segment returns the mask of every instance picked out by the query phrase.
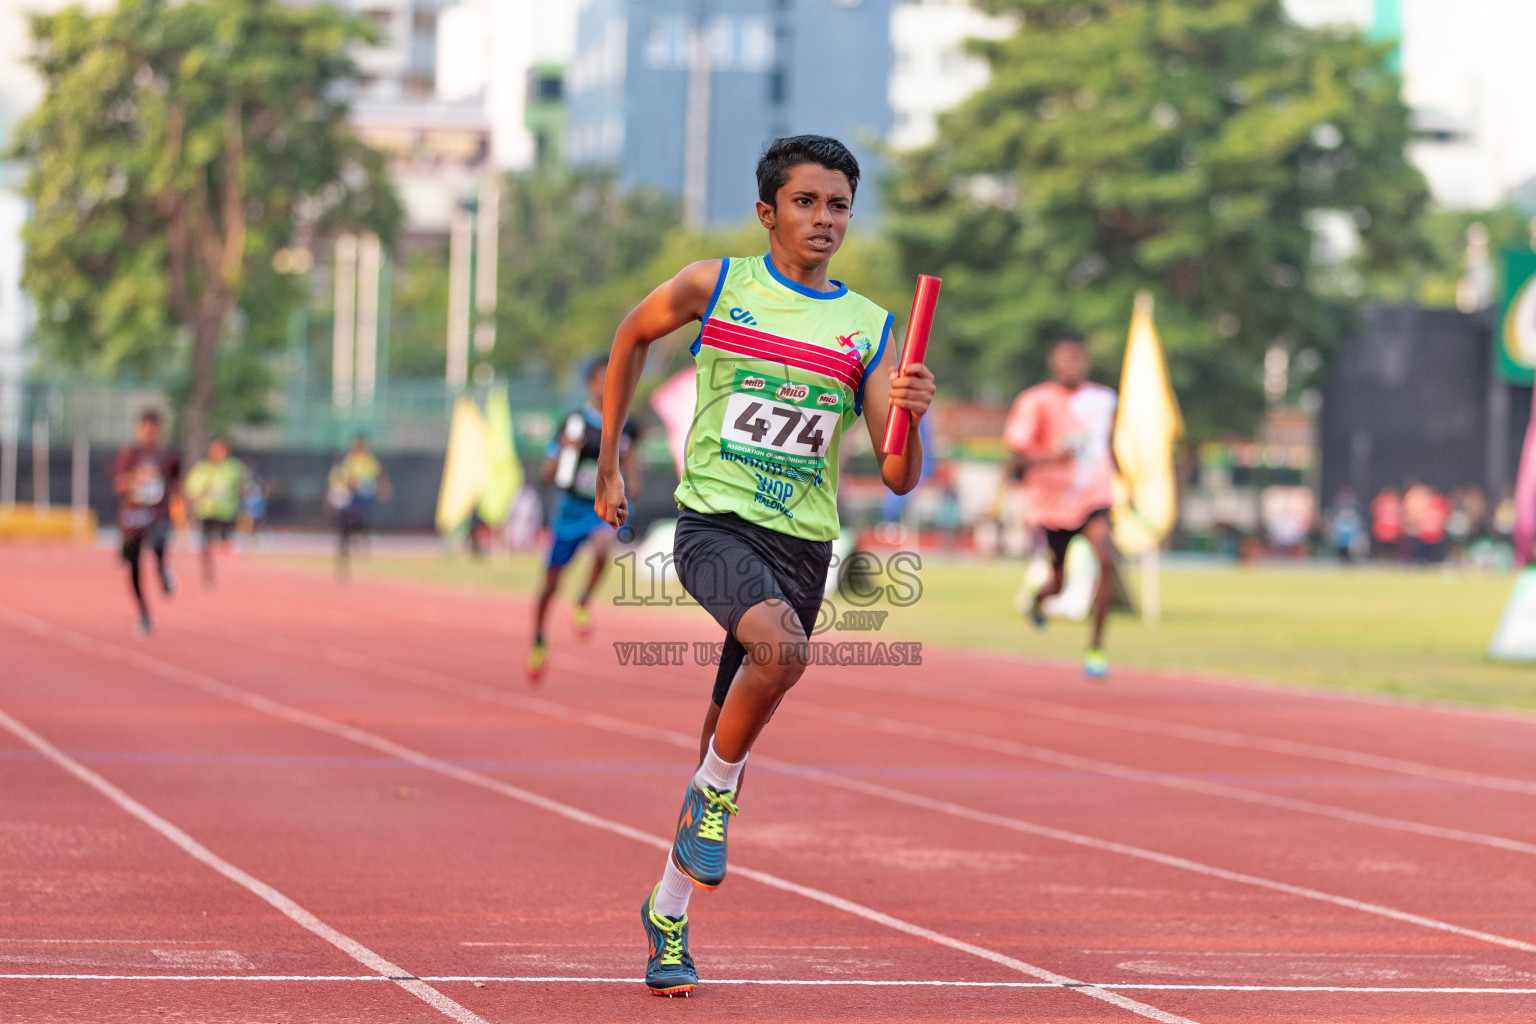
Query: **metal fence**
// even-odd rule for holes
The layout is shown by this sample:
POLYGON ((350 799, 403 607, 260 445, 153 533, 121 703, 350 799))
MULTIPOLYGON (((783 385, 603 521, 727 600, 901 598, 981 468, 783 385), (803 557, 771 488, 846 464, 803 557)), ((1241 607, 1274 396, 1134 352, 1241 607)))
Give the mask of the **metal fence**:
MULTIPOLYGON (((440 380, 401 379, 382 381, 372 404, 342 410, 333 405, 330 388, 278 389, 271 395, 267 422, 236 427, 230 437, 238 447, 321 453, 343 448, 361 433, 381 453, 442 453, 446 448, 454 401, 466 394, 483 403, 491 387, 506 387, 514 415, 514 428, 520 450, 531 453, 541 448, 552 433, 555 420, 570 399, 565 390, 542 378, 503 379, 456 394, 440 380)), ((161 387, 79 380, 34 381, 24 388, 18 422, 19 444, 30 447, 37 438, 47 447, 67 447, 81 442, 94 447, 120 445, 131 441, 134 421, 142 409, 155 408, 167 414, 174 432, 174 417, 161 387)))

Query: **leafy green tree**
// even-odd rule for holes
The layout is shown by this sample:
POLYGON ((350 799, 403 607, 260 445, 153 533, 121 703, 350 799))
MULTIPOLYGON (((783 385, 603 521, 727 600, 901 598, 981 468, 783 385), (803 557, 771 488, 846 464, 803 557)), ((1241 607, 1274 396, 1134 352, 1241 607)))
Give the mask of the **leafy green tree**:
POLYGON ((1428 198, 1422 178, 1403 156, 1410 125, 1384 51, 1352 31, 1310 30, 1291 21, 1278 0, 983 0, 990 12, 1017 16, 1021 26, 1009 39, 971 44, 990 66, 990 84, 942 120, 938 143, 902 161, 892 190, 891 230, 907 272, 941 273, 946 281, 930 356, 944 385, 1001 396, 1040 373, 1045 342, 1063 324, 1090 332, 1103 370, 1116 365, 1137 289, 1152 290, 1177 389, 1195 437, 1250 427, 1263 406, 1260 365, 1265 348, 1325 348, 1347 327, 1349 295, 1331 294, 1313 259, 1319 218, 1348 221, 1360 237, 1359 265, 1366 274, 1386 270, 1422 253, 1419 218, 1428 198))
POLYGON ((628 292, 622 283, 650 264, 678 228, 678 202, 645 189, 623 190, 608 172, 541 172, 505 177, 501 202, 497 343, 492 361, 504 368, 567 370, 579 356, 607 346, 618 323, 612 309, 628 292))
POLYGON ((21 129, 14 153, 31 164, 24 190, 35 206, 26 233, 25 285, 39 303, 39 346, 55 361, 110 371, 127 368, 185 377, 182 439, 190 451, 203 447, 217 402, 242 388, 248 402, 254 364, 249 351, 221 352, 221 343, 233 334, 258 343, 280 335, 288 304, 300 300, 297 283, 277 281, 270 267, 275 250, 296 241, 304 245, 342 225, 394 235, 401 215, 380 157, 357 140, 347 122, 347 92, 358 76, 348 49, 373 37, 371 27, 324 4, 296 8, 273 0, 120 0, 116 9, 95 15, 78 6, 32 18, 33 64, 46 83, 46 99, 21 129), (243 331, 231 329, 247 286, 264 307, 247 311, 243 331))

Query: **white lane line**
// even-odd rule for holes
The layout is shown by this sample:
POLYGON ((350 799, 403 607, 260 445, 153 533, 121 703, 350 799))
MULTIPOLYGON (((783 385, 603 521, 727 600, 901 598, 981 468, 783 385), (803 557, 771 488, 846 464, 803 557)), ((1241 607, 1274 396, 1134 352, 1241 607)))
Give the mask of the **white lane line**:
POLYGON ((1070 754, 1030 744, 831 707, 798 700, 781 708, 787 713, 820 721, 836 721, 880 732, 970 748, 1106 775, 1136 783, 1148 784, 1345 821, 1349 823, 1477 845, 1527 855, 1536 855, 1536 844, 1495 835, 1433 825, 1160 772, 1070 754))
MULTIPOLYGON (((1127 666, 1125 671, 1155 680, 1162 679, 1224 689, 1253 690, 1273 698, 1288 698, 1287 703, 1305 703, 1295 698, 1307 698, 1339 703, 1375 705, 1399 711, 1432 713, 1481 719, 1485 721, 1521 725, 1536 725, 1536 714, 1529 708, 1498 705, 1481 706, 1444 700, 1371 691, 1338 689, 1318 684, 1291 681, 1249 672, 1237 672, 1219 675, 1197 666, 1170 665, 1165 667, 1127 666)), ((1064 670, 1074 675, 1081 669, 1076 661, 968 650, 950 652, 1016 669, 1023 665, 1064 670)))
POLYGON ((488 1024, 483 1019, 362 944, 322 921, 290 898, 216 854, 110 782, 60 751, 45 739, 0 709, 0 726, 53 762, 60 768, 104 796, 126 813, 140 821, 192 857, 258 897, 299 925, 445 1015, 464 1024, 488 1024))
MULTIPOLYGON (((1415 834, 1441 840, 1468 843, 1519 854, 1536 855, 1536 844, 1495 835, 1401 819, 1134 767, 1066 753, 1034 745, 833 708, 798 699, 784 706, 784 712, 821 721, 837 720, 854 727, 973 748, 1094 773, 1139 784, 1150 784, 1290 811, 1321 816, 1354 824, 1415 834)), ((428 672, 432 670, 407 668, 332 646, 291 640, 251 639, 251 630, 206 621, 192 630, 305 657, 301 650, 319 648, 323 659, 344 667, 401 677, 400 672, 428 672)), ((678 692, 673 688, 643 679, 640 684, 670 692, 678 692)), ((588 659, 567 657, 586 665, 588 659)), ((696 749, 697 738, 688 741, 696 749)))
MULTIPOLYGON (((424 769, 513 799, 575 822, 630 839, 662 851, 671 850, 671 841, 463 768, 376 735, 273 700, 197 672, 0 606, 0 616, 37 635, 85 652, 137 668, 292 723, 324 732, 399 758, 424 769)), ((1075 989, 1090 997, 1163 1024, 1196 1024, 1188 1019, 997 952, 906 921, 824 891, 799 884, 762 871, 733 865, 732 872, 767 886, 789 892, 896 931, 988 961, 1057 986, 1075 989)), ((78 770, 99 779, 81 766, 78 770)))
MULTIPOLYGON (((958 803, 934 799, 876 783, 831 774, 757 753, 752 760, 756 765, 844 789, 935 812, 1095 850, 1136 858, 1234 883, 1257 887, 1525 952, 1536 952, 1536 944, 1458 925, 1379 904, 1231 870, 1169 854, 1042 825, 1017 818, 974 809, 958 803)), ((506 692, 435 671, 403 666, 341 648, 300 641, 245 640, 244 642, 361 671, 444 692, 527 711, 631 737, 665 743, 695 753, 697 737, 574 708, 550 700, 506 692)), ((247 632, 231 626, 226 633, 233 638, 247 632)))
MULTIPOLYGON (((1162 983, 1078 983, 1068 986, 1047 982, 851 979, 710 979, 708 985, 761 985, 779 987, 928 987, 994 989, 1047 989, 1056 988, 1169 991, 1415 994, 1536 995, 1536 988, 1380 986, 1192 984, 1162 983)), ((97 974, 0 974, 0 980, 72 980, 151 981, 362 982, 390 981, 379 975, 341 975, 319 976, 287 975, 119 975, 97 974)), ((546 983, 643 985, 643 977, 451 975, 447 976, 422 976, 419 980, 437 983, 468 982, 511 984, 546 983)))
MULTIPOLYGON (((1485 707, 1378 692, 1351 691, 1310 684, 1292 682, 1246 673, 1231 675, 1211 675, 1198 667, 1180 666, 1156 667, 1132 666, 1127 670, 1147 677, 1197 683, 1209 687, 1251 690, 1300 704, 1295 698, 1316 698, 1324 701, 1384 706, 1391 709, 1413 712, 1425 711, 1498 723, 1536 726, 1536 713, 1529 709, 1504 706, 1485 707)), ((1004 655, 986 651, 949 649, 942 653, 988 662, 1014 671, 1024 667, 1045 667, 1077 673, 1078 662, 1013 654, 1004 655)), ((509 628, 474 627, 478 633, 490 637, 485 643, 526 641, 526 636, 509 628)), ((368 584, 420 601, 422 586, 374 579, 368 584)), ((431 625, 464 627, 464 621, 418 609, 411 621, 431 625)), ((378 620, 328 606, 311 606, 323 611, 333 619, 342 617, 369 624, 378 620)), ((293 574, 268 568, 252 567, 269 579, 292 581, 293 574)), ((485 595, 464 594, 438 588, 436 594, 463 598, 467 602, 484 602, 485 595)), ((354 628, 340 627, 359 637, 379 639, 376 635, 354 628)), ((511 599, 502 603, 513 610, 522 607, 511 599)), ((418 647, 434 647, 413 639, 409 642, 418 647)), ((268 604, 279 604, 279 599, 267 597, 268 604)), ((1503 777, 1483 776, 1501 782, 1503 777)), ((1527 780, 1506 780, 1521 783, 1527 780)))
POLYGON ((1260 750, 1482 788, 1536 795, 1536 781, 1484 774, 1324 745, 1095 710, 1028 697, 998 694, 988 691, 984 699, 976 689, 907 680, 851 681, 841 673, 828 681, 840 686, 863 690, 886 691, 897 689, 908 695, 1024 714, 1034 714, 1082 724, 1176 738, 1246 750, 1260 750))

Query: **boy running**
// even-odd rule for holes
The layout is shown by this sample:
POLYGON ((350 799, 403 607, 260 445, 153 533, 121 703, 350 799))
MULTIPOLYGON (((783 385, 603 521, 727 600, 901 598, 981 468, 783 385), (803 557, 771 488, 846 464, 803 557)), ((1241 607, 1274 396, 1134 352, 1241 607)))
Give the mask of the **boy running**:
POLYGON ((1111 444, 1117 397, 1113 390, 1087 381, 1089 362, 1086 339, 1070 332, 1056 340, 1047 359, 1053 380, 1029 388, 1017 397, 1004 428, 1004 442, 1014 452, 1012 466, 1024 474, 1026 508, 1031 523, 1044 529, 1051 556, 1051 579, 1035 593, 1028 615, 1038 629, 1047 625, 1042 600, 1062 592, 1066 554, 1071 541, 1081 533, 1092 544, 1100 567, 1094 596, 1090 642, 1082 666, 1089 678, 1102 679, 1110 670, 1102 648, 1105 621, 1116 594, 1110 515, 1114 468, 1111 444))
POLYGON ((390 499, 390 482, 381 464, 370 450, 366 438, 358 435, 346 456, 333 467, 329 474, 328 487, 329 501, 338 511, 338 539, 337 570, 339 578, 348 579, 352 546, 358 535, 366 535, 370 524, 369 517, 377 501, 390 499))
POLYGON ((114 462, 112 474, 114 491, 118 497, 118 524, 122 534, 121 556, 128 566, 130 583, 139 616, 136 632, 142 639, 153 633, 153 622, 142 587, 140 565, 142 550, 146 542, 155 556, 162 590, 169 597, 175 592, 176 580, 167 560, 166 546, 171 533, 170 504, 180 482, 181 460, 177 452, 161 446, 162 426, 160 414, 152 409, 141 413, 135 425, 136 443, 120 450, 114 462))
POLYGON ((620 435, 650 344, 697 319, 704 325, 692 348, 697 364, 697 410, 685 452, 674 553, 681 584, 726 629, 726 644, 703 727, 700 765, 689 785, 662 880, 642 902, 642 921, 651 947, 645 982, 656 995, 687 995, 698 981, 688 947, 687 907, 693 888, 720 886, 726 871, 726 832, 747 754, 782 699, 805 671, 804 645, 818 617, 838 521, 836 506, 840 436, 863 412, 886 486, 902 494, 917 486, 924 456, 917 426, 935 394, 932 374, 924 365, 875 373, 891 333, 892 315, 828 276, 828 265, 846 234, 859 177, 858 163, 841 142, 816 135, 774 140, 757 165, 757 217, 768 232, 768 255, 694 262, 659 287, 626 317, 615 335, 606 390, 595 511, 617 528, 629 513, 620 464, 620 435), (891 406, 909 409, 912 419, 903 456, 887 456, 880 451, 891 406), (772 653, 761 660, 746 657, 747 648, 772 653))
MULTIPOLYGON (((584 637, 591 631, 588 604, 606 566, 613 531, 594 509, 603 420, 601 410, 608 356, 603 354, 588 367, 586 381, 589 402, 563 419, 560 434, 549 442, 543 474, 545 481, 555 481, 561 492, 552 521, 551 538, 544 584, 536 605, 533 642, 526 665, 531 681, 540 679, 549 656, 543 628, 549 606, 565 569, 583 543, 589 543, 593 560, 590 576, 572 612, 578 633, 584 637)), ((620 466, 633 494, 639 494, 640 482, 633 449, 640 431, 631 419, 625 421, 620 434, 620 466)))
POLYGON ((200 556, 204 589, 213 589, 215 582, 213 547, 216 542, 225 547, 230 543, 240 511, 242 491, 246 481, 246 469, 240 460, 230 457, 227 442, 217 438, 209 444, 207 458, 194 466, 186 478, 185 494, 191 500, 194 517, 201 523, 202 545, 200 556))

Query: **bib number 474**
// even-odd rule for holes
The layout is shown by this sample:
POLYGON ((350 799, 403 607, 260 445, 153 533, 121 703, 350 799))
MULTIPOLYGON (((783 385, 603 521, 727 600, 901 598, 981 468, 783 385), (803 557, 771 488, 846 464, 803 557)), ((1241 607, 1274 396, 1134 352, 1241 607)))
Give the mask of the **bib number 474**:
POLYGON ((822 414, 805 412, 795 407, 757 401, 752 401, 744 406, 732 424, 735 429, 750 437, 754 444, 764 445, 768 434, 773 433, 772 439, 766 442, 766 446, 781 450, 789 448, 808 450, 808 454, 820 455, 827 441, 821 427, 822 414), (775 423, 761 414, 766 407, 766 414, 780 421, 775 423), (801 429, 795 433, 797 425, 801 429))

